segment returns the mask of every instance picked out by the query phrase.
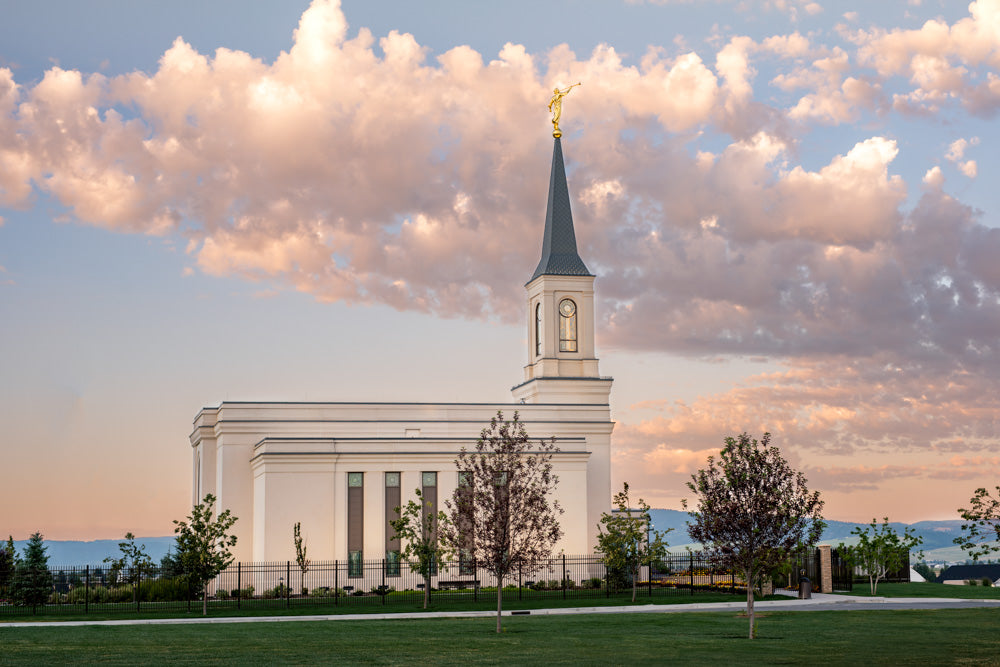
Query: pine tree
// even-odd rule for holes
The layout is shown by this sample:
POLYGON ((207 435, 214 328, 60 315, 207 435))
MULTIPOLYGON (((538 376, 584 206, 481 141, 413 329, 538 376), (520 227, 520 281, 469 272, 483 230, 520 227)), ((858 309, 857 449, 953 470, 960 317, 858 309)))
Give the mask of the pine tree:
POLYGON ((44 604, 53 589, 53 577, 48 568, 48 560, 47 549, 44 545, 42 534, 35 532, 29 539, 24 549, 23 554, 16 567, 11 588, 11 597, 16 605, 24 606, 31 605, 35 612, 38 604, 44 604))

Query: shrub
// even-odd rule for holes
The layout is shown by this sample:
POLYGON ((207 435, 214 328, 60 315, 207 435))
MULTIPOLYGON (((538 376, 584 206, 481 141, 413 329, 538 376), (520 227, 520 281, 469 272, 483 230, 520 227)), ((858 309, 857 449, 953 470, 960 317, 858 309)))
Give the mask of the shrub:
POLYGON ((250 585, 243 589, 232 589, 231 594, 234 597, 238 597, 242 599, 247 599, 252 598, 255 590, 254 586, 250 585))
POLYGON ((992 585, 992 581, 987 577, 983 577, 981 581, 982 586, 987 587, 993 586, 992 585))
POLYGON ((978 580, 972 579, 966 581, 966 584, 970 586, 975 586, 979 584, 978 580))

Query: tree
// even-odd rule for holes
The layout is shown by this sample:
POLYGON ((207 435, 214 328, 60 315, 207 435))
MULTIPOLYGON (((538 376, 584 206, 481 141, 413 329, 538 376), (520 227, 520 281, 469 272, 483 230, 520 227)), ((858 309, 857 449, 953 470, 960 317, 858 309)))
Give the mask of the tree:
MULTIPOLYGON (((749 638, 755 637, 754 588, 777 566, 794 552, 817 541, 825 527, 821 513, 823 505, 818 492, 809 493, 803 473, 792 470, 777 448, 770 446, 770 434, 766 432, 760 442, 744 433, 735 438, 727 437, 718 458, 709 456, 707 468, 697 472, 687 484, 690 491, 697 495, 698 508, 690 513, 694 522, 689 524, 689 534, 694 541, 702 543, 710 562, 742 573, 746 577, 747 591, 746 613, 749 621, 749 638)), ((681 503, 686 510, 689 502, 685 498, 681 503)))
POLYGON ((468 557, 495 577, 497 586, 497 633, 501 632, 502 592, 504 579, 517 570, 534 571, 550 556, 552 548, 562 535, 558 517, 563 511, 555 500, 548 500, 559 481, 552 471, 552 457, 559 451, 553 438, 533 445, 516 411, 511 422, 505 421, 500 411, 483 430, 472 452, 462 448, 455 462, 459 475, 459 482, 452 499, 446 502, 450 512, 451 524, 446 531, 447 541, 461 550, 463 557, 468 557))
POLYGON ((8 540, 4 545, 0 545, 0 598, 4 597, 8 586, 14 574, 16 559, 16 552, 11 535, 8 540))
POLYGON ((300 587, 302 595, 307 595, 307 590, 304 585, 304 576, 308 570, 311 562, 307 557, 307 547, 305 542, 301 535, 301 526, 300 522, 295 522, 293 529, 293 538, 296 555, 296 562, 301 572, 300 581, 300 587))
MULTIPOLYGON (((881 526, 873 518, 869 526, 862 528, 858 525, 850 533, 859 537, 859 542, 853 546, 839 545, 837 549, 843 553, 850 564, 863 570, 869 577, 871 596, 876 594, 878 582, 889 574, 909 564, 909 551, 922 543, 922 538, 914 533, 912 528, 906 527, 901 537, 889 524, 888 518, 884 517, 881 526)), ((921 551, 917 557, 923 556, 921 551)))
POLYGON ((130 532, 126 532, 125 541, 118 543, 121 554, 120 558, 106 557, 103 562, 111 564, 112 580, 117 581, 119 573, 124 573, 125 580, 132 585, 133 595, 133 602, 138 601, 138 591, 143 573, 153 567, 153 561, 145 551, 145 545, 136 545, 134 535, 130 532))
POLYGON ((48 561, 47 548, 44 544, 42 535, 37 532, 32 534, 24 548, 22 557, 17 562, 11 588, 11 596, 15 604, 24 606, 31 605, 34 611, 38 604, 44 604, 53 588, 53 577, 48 568, 48 561))
POLYGON ((207 615, 207 584, 235 560, 228 548, 236 545, 237 537, 227 533, 237 519, 227 508, 213 520, 213 509, 216 499, 213 494, 207 494, 201 503, 194 506, 191 514, 186 521, 174 521, 178 552, 177 557, 190 582, 202 590, 203 600, 203 615, 207 615))
POLYGON ((632 586, 632 602, 636 601, 637 583, 641 567, 662 560, 667 554, 665 536, 669 531, 655 531, 651 527, 650 507, 640 498, 637 503, 637 510, 631 507, 628 484, 624 482, 623 491, 615 494, 613 502, 617 508, 617 512, 603 513, 599 524, 597 551, 602 554, 602 559, 609 571, 626 571, 630 575, 632 586))
POLYGON ((971 500, 969 509, 958 509, 961 519, 969 523, 962 524, 962 530, 967 533, 953 540, 976 562, 982 557, 994 552, 1000 553, 1000 486, 996 486, 997 498, 992 497, 986 488, 977 488, 971 500))
POLYGON ((912 568, 927 581, 932 583, 936 578, 936 572, 925 562, 922 561, 917 563, 912 568))
POLYGON ((415 492, 418 502, 410 499, 405 508, 395 507, 399 518, 389 521, 395 534, 389 539, 393 541, 398 539, 405 544, 400 555, 402 559, 409 561, 411 570, 420 574, 424 579, 424 608, 428 608, 432 576, 443 562, 451 553, 451 548, 442 536, 450 529, 450 521, 443 511, 434 512, 431 501, 424 501, 419 487, 415 492))

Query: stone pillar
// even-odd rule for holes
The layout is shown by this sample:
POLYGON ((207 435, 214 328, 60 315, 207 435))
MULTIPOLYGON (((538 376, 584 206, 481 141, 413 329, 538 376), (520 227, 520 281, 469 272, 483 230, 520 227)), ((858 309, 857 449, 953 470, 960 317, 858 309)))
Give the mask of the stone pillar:
POLYGON ((819 570, 820 578, 818 590, 823 593, 833 593, 832 572, 831 546, 827 545, 818 546, 819 553, 820 565, 819 570))

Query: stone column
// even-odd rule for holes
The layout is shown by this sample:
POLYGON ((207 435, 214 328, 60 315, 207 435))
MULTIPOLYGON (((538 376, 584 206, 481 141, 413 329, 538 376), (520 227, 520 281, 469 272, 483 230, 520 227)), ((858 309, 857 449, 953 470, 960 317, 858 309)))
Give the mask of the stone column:
POLYGON ((833 593, 832 572, 831 546, 827 545, 818 546, 820 562, 820 578, 818 590, 823 593, 833 593))

